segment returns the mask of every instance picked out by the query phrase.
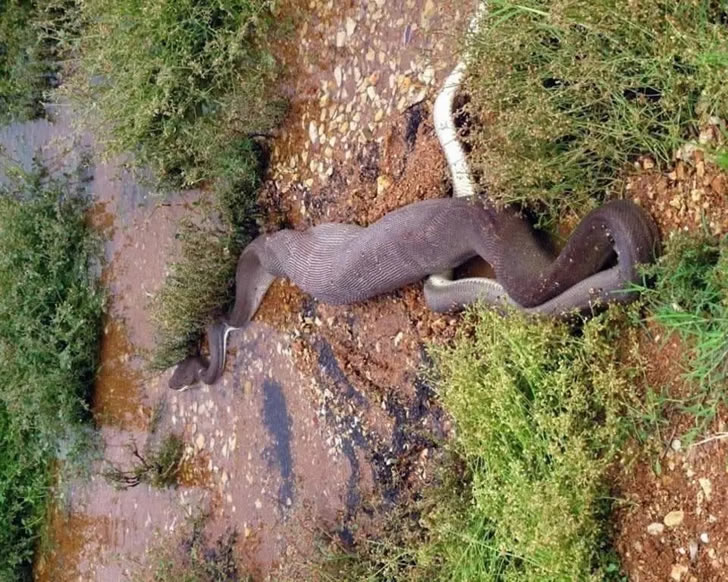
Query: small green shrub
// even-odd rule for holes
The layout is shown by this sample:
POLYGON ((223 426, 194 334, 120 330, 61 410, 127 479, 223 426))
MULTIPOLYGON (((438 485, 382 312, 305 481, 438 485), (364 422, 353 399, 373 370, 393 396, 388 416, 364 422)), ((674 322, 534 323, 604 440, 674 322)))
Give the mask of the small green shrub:
POLYGON ((53 460, 61 456, 65 458, 88 445, 88 399, 96 371, 104 299, 91 270, 98 264, 101 248, 85 220, 86 201, 82 190, 69 181, 51 179, 41 170, 21 178, 11 187, 0 191, 0 548, 0 580, 23 579, 29 576, 29 565, 44 513, 53 460))
POLYGON ((3 0, 0 4, 0 122, 4 123, 16 119, 26 119, 42 115, 41 98, 46 84, 43 80, 43 73, 48 72, 39 59, 36 37, 32 28, 32 19, 34 12, 34 3, 18 0, 3 0))
POLYGON ((43 101, 47 92, 59 81, 60 61, 66 57, 77 40, 80 29, 80 0, 1 0, 0 5, 0 123, 30 119, 44 115, 43 101))
MULTIPOLYGON (((274 127, 283 110, 271 90, 277 66, 265 44, 272 20, 270 0, 89 0, 83 4, 84 31, 80 40, 77 73, 65 89, 87 108, 90 104, 99 123, 110 136, 108 146, 113 153, 133 152, 140 164, 151 167, 164 183, 174 187, 195 185, 204 180, 216 179, 221 172, 221 160, 228 158, 239 142, 274 127)), ((256 162, 245 159, 242 165, 246 167, 256 162)))
POLYGON ((483 173, 491 195, 501 202, 538 206, 545 214, 543 221, 556 220, 566 211, 579 212, 601 200, 637 156, 650 154, 660 166, 668 164, 676 147, 697 135, 699 127, 713 116, 725 118, 728 113, 728 92, 724 83, 728 69, 728 33, 725 28, 726 3, 709 0, 638 2, 627 0, 495 0, 488 3, 488 9, 470 43, 469 86, 478 123, 473 129, 473 164, 483 173))
POLYGON ((468 510, 470 517, 464 522, 457 517, 465 511, 440 513, 434 527, 437 535, 435 549, 449 580, 597 580, 605 525, 599 518, 608 487, 603 478, 620 442, 620 402, 627 385, 613 346, 619 327, 610 312, 589 320, 576 335, 565 322, 534 320, 513 313, 506 319, 488 310, 471 311, 454 347, 434 350, 435 361, 441 376, 441 401, 456 423, 456 446, 471 475, 468 510))

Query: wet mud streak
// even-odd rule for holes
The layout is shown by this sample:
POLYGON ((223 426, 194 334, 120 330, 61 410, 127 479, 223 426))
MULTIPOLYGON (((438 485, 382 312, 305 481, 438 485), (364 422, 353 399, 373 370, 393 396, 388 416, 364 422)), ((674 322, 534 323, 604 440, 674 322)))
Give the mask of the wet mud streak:
POLYGON ((363 408, 367 408, 369 404, 367 400, 349 381, 347 377, 341 369, 330 344, 322 339, 318 339, 315 344, 315 348, 318 355, 318 362, 321 370, 325 372, 338 388, 342 390, 342 395, 346 398, 354 401, 356 405, 363 408))
MULTIPOLYGON (((371 453, 372 445, 360 426, 351 415, 346 415, 342 418, 328 405, 326 413, 327 421, 331 424, 336 424, 337 418, 345 426, 351 427, 349 431, 342 436, 342 452, 349 463, 351 472, 347 483, 345 504, 346 510, 343 527, 338 531, 342 541, 347 543, 352 534, 348 533, 347 525, 354 517, 361 504, 361 493, 359 485, 361 478, 361 465, 355 448, 371 453)), ((319 337, 315 343, 314 347, 318 355, 319 368, 334 384, 341 399, 353 403, 360 409, 365 409, 369 407, 369 402, 349 381, 340 367, 330 344, 319 337)), ((376 479, 377 472, 374 468, 373 473, 376 479)))
POLYGON ((266 380, 263 384, 263 422, 273 442, 272 448, 264 451, 269 461, 278 466, 281 474, 282 483, 279 489, 278 498, 281 509, 284 510, 291 505, 294 497, 295 487, 293 471, 293 462, 291 450, 291 419, 288 413, 285 397, 282 386, 273 380, 266 380))
MULTIPOLYGON (((334 402, 328 404, 326 418, 333 425, 339 424, 343 430, 337 430, 342 440, 342 451, 350 465, 351 473, 347 483, 346 514, 343 521, 344 526, 338 533, 346 543, 347 524, 355 519, 357 512, 364 509, 359 486, 361 475, 361 465, 355 449, 362 450, 371 464, 372 474, 385 506, 393 506, 400 497, 403 480, 412 469, 411 456, 426 447, 436 448, 435 439, 415 429, 420 421, 431 414, 429 402, 433 392, 430 386, 420 378, 415 381, 416 397, 410 407, 405 406, 394 397, 388 399, 386 407, 388 414, 395 420, 390 440, 381 438, 374 432, 366 432, 354 414, 341 413, 341 409, 367 410, 370 406, 369 400, 353 386, 341 368, 330 344, 322 338, 316 338, 314 348, 318 354, 319 369, 336 387, 334 402)), ((436 424, 441 422, 437 417, 436 424)))

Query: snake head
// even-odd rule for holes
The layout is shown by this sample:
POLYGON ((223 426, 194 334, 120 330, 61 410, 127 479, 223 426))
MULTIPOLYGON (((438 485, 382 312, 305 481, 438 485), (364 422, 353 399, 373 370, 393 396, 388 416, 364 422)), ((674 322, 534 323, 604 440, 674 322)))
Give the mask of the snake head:
POLYGON ((201 373, 204 368, 204 365, 199 356, 189 356, 178 364, 168 383, 170 389, 181 392, 193 386, 199 382, 201 373))

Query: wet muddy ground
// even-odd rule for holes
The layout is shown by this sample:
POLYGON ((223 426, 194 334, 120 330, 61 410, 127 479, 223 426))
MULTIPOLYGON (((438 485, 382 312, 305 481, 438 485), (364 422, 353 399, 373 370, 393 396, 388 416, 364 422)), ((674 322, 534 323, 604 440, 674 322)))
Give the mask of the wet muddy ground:
MULTIPOLYGON (((146 549, 178 532, 190 515, 209 512, 208 527, 213 537, 235 528, 247 568, 261 578, 270 573, 286 579, 311 579, 306 563, 323 531, 348 543, 367 529, 379 509, 388 507, 428 475, 428 458, 448 429, 432 400, 432 389, 423 378, 424 342, 436 333, 447 338, 456 320, 426 314, 418 285, 358 306, 333 308, 316 303, 285 282, 275 283, 253 324, 232 336, 226 374, 216 385, 176 394, 166 388, 169 372, 155 376, 146 371, 144 357, 154 342, 147 308, 165 273, 165 266, 174 254, 174 236, 178 219, 194 211, 192 202, 205 193, 184 193, 161 200, 123 171, 123 159, 96 165, 93 142, 77 138, 61 117, 56 125, 19 129, 35 135, 28 149, 87 151, 95 206, 90 220, 108 237, 103 279, 109 290, 109 309, 93 406, 109 460, 121 465, 131 462, 129 443, 145 444, 172 430, 182 435, 187 445, 181 486, 160 492, 145 485, 118 492, 101 477, 64 483, 50 522, 47 550, 36 561, 36 578, 51 581, 82 580, 117 581, 146 561, 146 549)), ((260 198, 271 218, 265 228, 300 227, 330 219, 365 224, 406 202, 449 194, 445 166, 430 120, 433 95, 456 61, 459 35, 470 7, 443 7, 430 0, 377 2, 306 2, 288 9, 306 11, 294 36, 277 50, 287 72, 285 84, 292 108, 271 148, 270 174, 260 198)))

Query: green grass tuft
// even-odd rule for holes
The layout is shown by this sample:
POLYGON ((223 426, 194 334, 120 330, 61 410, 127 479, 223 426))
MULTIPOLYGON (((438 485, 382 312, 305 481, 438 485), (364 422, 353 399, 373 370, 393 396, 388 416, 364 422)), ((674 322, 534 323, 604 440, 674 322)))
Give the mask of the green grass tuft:
POLYGON ((620 442, 620 403, 627 384, 616 358, 613 341, 619 327, 609 313, 586 322, 580 334, 574 334, 566 323, 555 321, 534 321, 513 313, 506 319, 488 310, 469 312, 465 327, 471 330, 461 332, 454 347, 435 350, 435 361, 441 375, 441 395, 443 404, 456 422, 456 449, 463 458, 471 476, 469 498, 470 516, 465 523, 448 517, 462 512, 444 512, 434 527, 439 537, 436 553, 444 557, 442 565, 450 580, 597 580, 604 526, 599 519, 608 488, 603 478, 620 442))
POLYGON ((525 204, 543 210, 545 222, 556 220, 567 211, 581 212, 604 198, 609 189, 619 189, 618 181, 631 160, 649 153, 662 167, 669 163, 677 146, 696 137, 699 129, 712 116, 728 116, 728 90, 724 81, 728 72, 728 34, 725 29, 726 4, 709 0, 653 2, 634 2, 627 0, 493 0, 470 42, 469 90, 472 94, 474 112, 481 122, 473 128, 473 164, 483 173, 491 195, 500 202, 525 204))
POLYGON ((695 416, 695 428, 685 438, 689 440, 700 433, 714 418, 719 404, 723 401, 725 381, 728 376, 728 240, 677 234, 667 241, 665 253, 657 263, 646 270, 646 276, 655 280, 655 287, 642 289, 645 301, 651 312, 651 317, 667 331, 679 333, 688 348, 686 356, 687 379, 696 389, 692 395, 679 402, 681 408, 695 416))
POLYGON ((38 171, 19 180, 14 186, 0 193, 0 548, 0 580, 25 579, 45 510, 53 460, 71 456, 88 445, 88 399, 96 371, 104 298, 91 272, 100 258, 100 247, 85 220, 86 201, 82 191, 69 182, 50 179, 44 172, 38 171))
POLYGON ((35 31, 32 27, 34 8, 33 3, 16 0, 4 0, 0 5, 0 122, 4 123, 17 119, 27 119, 42 115, 42 93, 47 84, 44 80, 43 73, 50 72, 39 57, 35 31))

